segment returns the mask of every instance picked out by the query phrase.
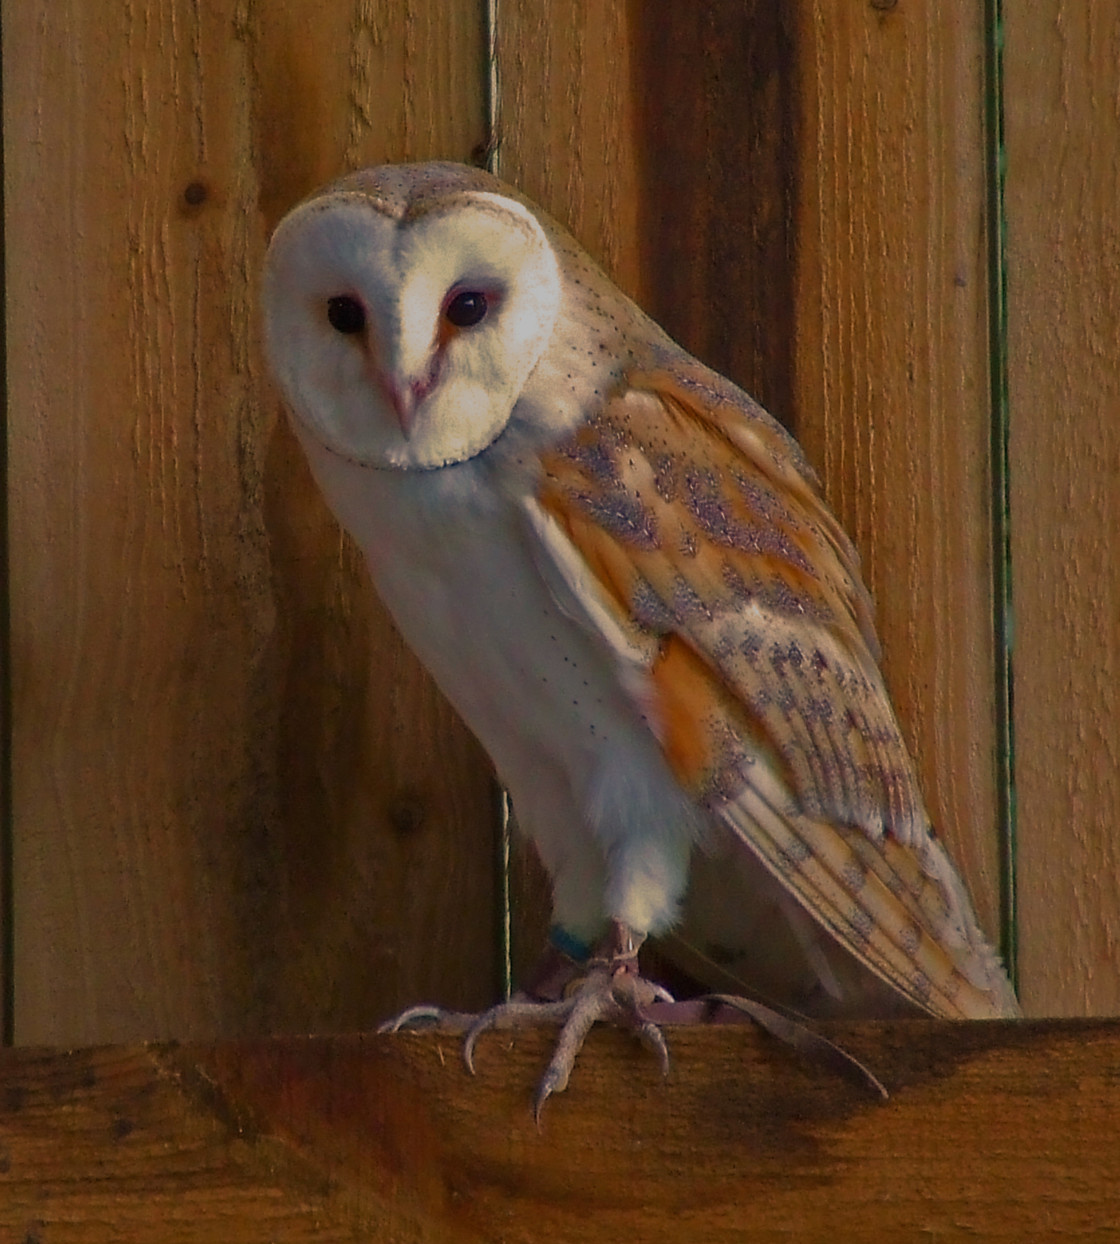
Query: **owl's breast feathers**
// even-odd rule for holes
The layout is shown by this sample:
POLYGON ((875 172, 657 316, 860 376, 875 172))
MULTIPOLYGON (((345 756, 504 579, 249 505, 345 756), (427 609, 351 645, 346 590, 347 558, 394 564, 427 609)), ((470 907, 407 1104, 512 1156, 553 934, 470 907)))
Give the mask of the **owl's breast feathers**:
POLYGON ((601 411, 544 456, 537 501, 568 542, 596 596, 595 609, 626 637, 629 652, 644 655, 643 709, 679 782, 765 864, 805 908, 871 969, 932 1014, 956 1017, 1012 1013, 1016 1003, 945 854, 931 834, 912 766, 878 668, 870 602, 859 578, 857 553, 819 498, 797 445, 746 395, 698 364, 632 374, 601 411))

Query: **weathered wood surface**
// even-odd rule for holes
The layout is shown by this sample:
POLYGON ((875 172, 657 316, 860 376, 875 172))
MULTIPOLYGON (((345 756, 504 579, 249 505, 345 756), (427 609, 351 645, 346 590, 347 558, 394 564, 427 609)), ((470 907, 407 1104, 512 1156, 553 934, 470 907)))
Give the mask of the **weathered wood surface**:
POLYGON ((959 1025, 914 1021, 889 1025, 833 1027, 831 1033, 874 1066, 894 1092, 885 1105, 813 1068, 751 1028, 669 1030, 674 1063, 668 1082, 630 1037, 615 1031, 594 1031, 567 1092, 548 1103, 539 1132, 529 1110, 530 1093, 547 1055, 549 1035, 491 1036, 479 1048, 477 1078, 466 1077, 453 1040, 431 1035, 286 1039, 233 1045, 6 1051, 0 1054, 0 1232, 4 1239, 51 1244, 338 1241, 659 1241, 764 1241, 1003 1240, 1012 1242, 1114 1238, 1120 1229, 1120 1152, 1114 1130, 1120 1111, 1120 1025, 1099 1020, 959 1025))
POLYGON ((364 1027, 419 995, 478 1006, 495 993, 492 826, 489 765, 374 603, 357 555, 322 504, 266 379, 258 344, 257 275, 270 228, 313 187, 358 164, 437 156, 466 159, 484 136, 482 26, 477 0, 335 3, 41 5, 7 0, 3 14, 13 768, 15 1034, 19 1042, 84 1042, 364 1027))
POLYGON ((1023 996, 1028 1009, 1055 1014, 1120 1014, 1120 289, 1120 114, 1116 72, 1120 59, 1120 12, 1105 0, 1043 2, 1004 6, 1005 29, 1011 519, 1014 617, 1015 734, 1023 996))

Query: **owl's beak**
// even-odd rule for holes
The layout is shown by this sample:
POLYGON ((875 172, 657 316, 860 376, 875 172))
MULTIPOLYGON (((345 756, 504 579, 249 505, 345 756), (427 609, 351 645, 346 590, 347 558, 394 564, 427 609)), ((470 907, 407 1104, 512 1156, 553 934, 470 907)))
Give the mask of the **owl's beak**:
POLYGON ((403 435, 407 441, 413 426, 417 404, 416 385, 399 386, 387 378, 383 378, 382 386, 383 394, 393 410, 403 435))
POLYGON ((433 360, 431 343, 418 343, 387 331, 376 335, 371 333, 366 355, 367 370, 386 403, 392 409, 405 440, 410 439, 414 428, 418 409, 430 392, 438 374, 438 356, 433 360))
POLYGON ((431 391, 438 375, 438 365, 424 357, 415 370, 399 357, 399 351, 371 352, 367 353, 367 373, 373 381, 385 402, 392 411, 405 439, 410 439, 415 423, 418 409, 431 391))

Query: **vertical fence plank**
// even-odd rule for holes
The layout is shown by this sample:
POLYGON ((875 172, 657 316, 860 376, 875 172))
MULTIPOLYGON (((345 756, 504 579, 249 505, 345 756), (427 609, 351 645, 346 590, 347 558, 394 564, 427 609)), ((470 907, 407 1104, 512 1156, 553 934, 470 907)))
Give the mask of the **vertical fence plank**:
POLYGON ((931 816, 967 879, 985 928, 997 933, 999 845, 995 783, 988 363, 984 199, 982 6, 970 3, 828 4, 809 0, 795 7, 800 111, 796 210, 795 429, 823 476, 826 493, 863 555, 865 574, 875 598, 886 675, 910 746, 916 755, 931 816))
MULTIPOLYGON (((12 872, 11 772, 11 700, 9 580, 9 529, 7 491, 8 467, 8 397, 7 336, 3 308, 0 306, 0 1045, 11 1044, 13 1029, 12 999, 13 985, 12 938, 14 915, 12 908, 13 881, 12 872)), ((5 153, 2 148, 3 128, 0 124, 0 217, 3 216, 7 185, 5 153)), ((4 224, 0 218, 0 299, 5 288, 7 269, 4 224)), ((3 101, 3 19, 0 15, 0 107, 3 101)))
POLYGON ((497 41, 501 74, 500 172, 569 227, 632 297, 640 288, 640 250, 638 234, 638 151, 636 146, 635 107, 631 92, 631 49, 624 0, 595 4, 587 0, 553 0, 541 5, 499 5, 497 41))
POLYGON ((1035 1014, 1120 1014, 1120 387, 1120 107, 1117 93, 1120 17, 1112 4, 1046 1, 1005 7, 1006 206, 1008 238, 1010 454, 1020 945, 1025 1004, 1035 1014))
POLYGON ((487 764, 372 601, 356 556, 319 501, 265 379, 257 341, 257 276, 269 227, 307 190, 352 165, 404 158, 466 158, 484 134, 481 6, 474 0, 356 0, 199 6, 174 0, 141 6, 4 3, 4 52, 14 754, 16 1039, 26 1042, 84 1042, 366 1024, 419 992, 471 1005, 491 996, 492 811, 487 764))
POLYGON ((647 6, 631 5, 633 85, 639 127, 641 300, 646 310, 696 356, 743 387, 788 427, 792 414, 793 274, 793 179, 797 165, 793 51, 782 6, 758 0, 707 0, 700 4, 667 6, 651 21, 647 6))

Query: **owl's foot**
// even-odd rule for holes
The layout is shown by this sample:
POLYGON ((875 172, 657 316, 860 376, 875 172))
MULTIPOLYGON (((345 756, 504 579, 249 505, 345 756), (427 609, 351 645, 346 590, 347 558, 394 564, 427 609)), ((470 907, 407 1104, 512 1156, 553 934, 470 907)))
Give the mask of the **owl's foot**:
POLYGON ((580 965, 563 956, 548 956, 530 988, 532 993, 498 1005, 478 1016, 466 1034, 463 1053, 467 1067, 473 1072, 474 1049, 479 1037, 488 1030, 534 1026, 562 1021, 554 1052, 534 1096, 534 1114, 538 1122, 546 1099, 566 1088, 574 1063, 589 1031, 598 1022, 609 1022, 630 1031, 658 1058, 663 1074, 668 1072, 669 1054, 661 1029, 650 1018, 646 1009, 654 1004, 673 1002, 669 992, 639 975, 638 952, 642 939, 620 922, 613 922, 608 935, 585 964, 580 965))
POLYGON ((561 1028, 551 1059, 534 1095, 534 1115, 538 1122, 547 1098, 564 1090, 584 1040, 596 1022, 608 1022, 631 1031, 658 1059, 663 1073, 668 1072, 669 1054, 661 1029, 650 1019, 646 1008, 674 1001, 666 990, 642 977, 638 969, 638 952, 641 942, 623 923, 613 922, 609 933, 587 962, 580 964, 555 951, 546 956, 528 991, 475 1016, 428 1006, 412 1007, 378 1030, 392 1032, 408 1027, 434 1027, 441 1031, 464 1035, 463 1057, 468 1070, 474 1073, 474 1052, 479 1037, 487 1031, 541 1026, 560 1022, 561 1028))

